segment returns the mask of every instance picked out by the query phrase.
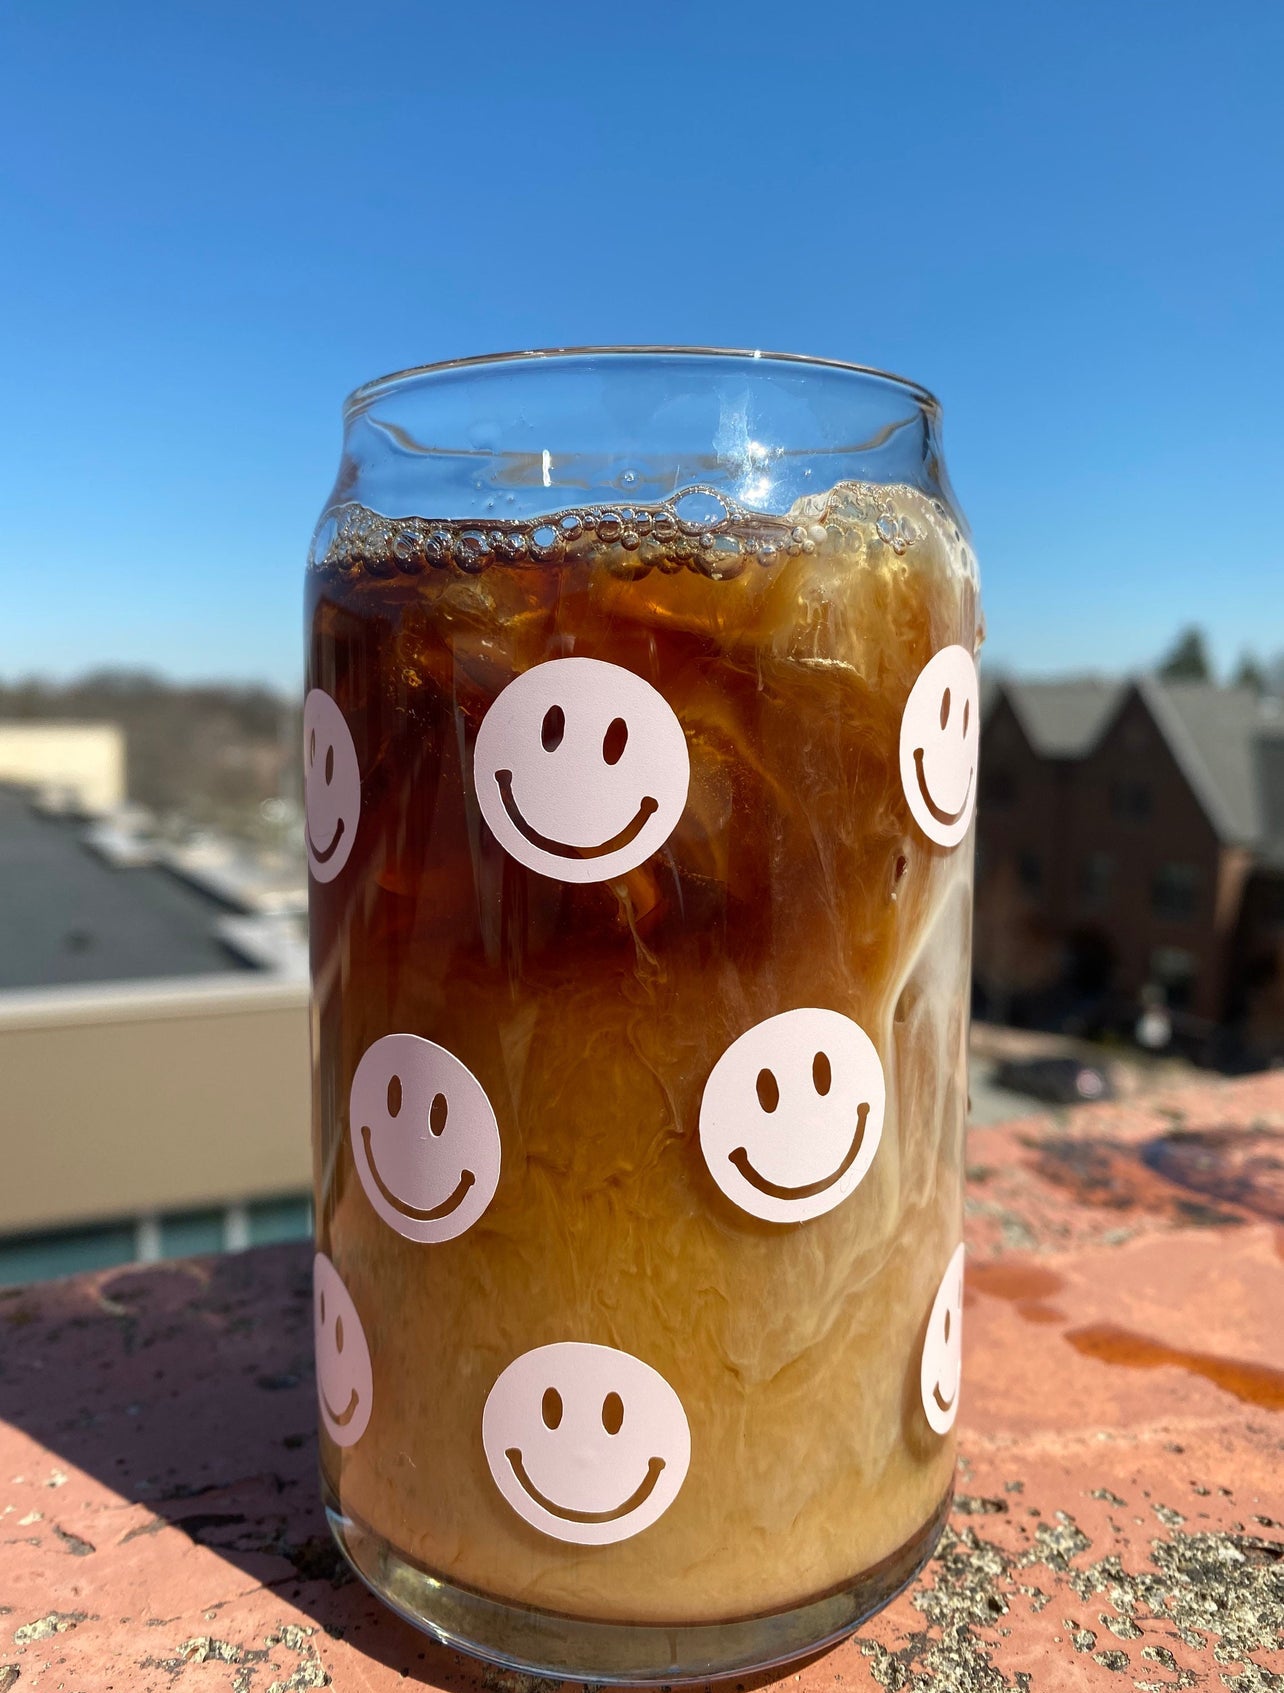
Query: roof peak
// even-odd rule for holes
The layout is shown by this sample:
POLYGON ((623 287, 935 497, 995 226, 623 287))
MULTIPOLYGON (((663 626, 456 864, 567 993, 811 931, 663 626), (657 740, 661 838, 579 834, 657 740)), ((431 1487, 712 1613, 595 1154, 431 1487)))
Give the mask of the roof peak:
POLYGON ((1083 759, 1103 740, 1130 694, 1140 699, 1217 834, 1229 844, 1262 845, 1273 832, 1271 819, 1284 816, 1284 795, 1274 793, 1275 785, 1284 778, 1284 760, 1260 756, 1260 748, 1284 738, 1284 702, 1247 688, 1208 679, 1166 678, 1154 672, 1139 672, 1122 678, 1087 674, 1057 678, 996 677, 993 698, 1006 697, 1032 748, 1046 758, 1083 759))

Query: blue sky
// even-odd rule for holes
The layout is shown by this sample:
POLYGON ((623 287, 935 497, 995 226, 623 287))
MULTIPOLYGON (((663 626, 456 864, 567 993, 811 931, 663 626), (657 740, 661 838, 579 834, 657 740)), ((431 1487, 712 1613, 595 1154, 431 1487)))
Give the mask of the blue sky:
POLYGON ((1279 111, 1284 9, 1270 2, 1022 5, 585 5, 79 4, 74 0, 10 0, 0 24, 5 91, 0 189, 0 574, 0 677, 119 664, 298 685, 302 555, 337 461, 340 399, 361 380, 408 364, 509 347, 616 341, 758 345, 870 362, 920 378, 945 401, 947 457, 982 560, 994 660, 1037 672, 1146 663, 1184 622, 1202 622, 1224 667, 1244 648, 1284 650, 1284 548, 1277 512, 1284 443, 1284 149, 1279 111))

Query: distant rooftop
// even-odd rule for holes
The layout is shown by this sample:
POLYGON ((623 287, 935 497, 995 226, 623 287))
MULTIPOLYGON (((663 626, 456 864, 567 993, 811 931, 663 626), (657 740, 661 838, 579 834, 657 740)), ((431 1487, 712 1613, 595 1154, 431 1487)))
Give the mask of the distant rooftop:
POLYGON ((998 679, 985 696, 987 716, 1001 698, 1007 699, 1033 749, 1047 758, 1082 758, 1094 748, 1131 689, 1137 691, 1218 835, 1227 842, 1255 847, 1271 861, 1284 861, 1284 703, 1249 689, 1222 686, 1212 682, 1166 680, 1150 674, 1131 679, 1089 677, 1048 680, 998 679))
POLYGON ((0 788, 0 990, 242 971, 247 967, 219 940, 214 927, 228 907, 162 868, 114 869, 82 844, 83 822, 37 814, 22 793, 0 788))
POLYGON ((1205 682, 1173 682, 1147 676, 1139 679, 1138 688, 1211 821, 1223 839, 1246 845, 1263 844, 1266 834, 1266 815, 1274 796, 1267 795, 1262 777, 1271 775, 1260 766, 1255 753, 1259 738, 1274 731, 1278 720, 1268 716, 1263 700, 1252 690, 1220 686, 1205 682))
POLYGON ((1000 687, 1010 702, 1032 747, 1046 757, 1080 757, 1087 753, 1104 728, 1124 694, 1127 684, 1116 678, 1086 677, 1052 681, 1003 680, 1000 687))
POLYGON ((1255 756, 1258 790, 1261 797, 1265 855, 1273 865, 1284 870, 1284 723, 1277 732, 1258 735, 1255 747, 1255 756))

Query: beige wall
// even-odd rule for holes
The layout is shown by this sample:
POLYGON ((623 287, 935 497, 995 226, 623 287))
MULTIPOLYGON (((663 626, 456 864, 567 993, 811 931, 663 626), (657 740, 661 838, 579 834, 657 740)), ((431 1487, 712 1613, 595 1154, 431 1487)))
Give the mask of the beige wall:
POLYGON ((0 995, 0 1234, 34 1230, 93 1220, 216 1205, 309 1190, 311 1182, 307 985, 213 978, 0 995))
POLYGON ((80 724, 0 722, 0 781, 39 787, 51 785, 72 789, 78 808, 91 813, 109 812, 125 800, 125 740, 122 730, 115 724, 80 724))

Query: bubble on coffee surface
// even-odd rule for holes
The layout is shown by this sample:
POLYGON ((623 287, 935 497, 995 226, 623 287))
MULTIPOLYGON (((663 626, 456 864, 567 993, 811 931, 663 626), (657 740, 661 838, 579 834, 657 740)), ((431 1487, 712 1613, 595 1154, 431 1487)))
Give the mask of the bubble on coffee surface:
POLYGON ((753 565, 767 569, 788 558, 875 549, 902 559, 932 526, 945 535, 956 531, 946 507, 913 489, 845 481, 824 494, 803 496, 784 516, 761 512, 743 505, 726 492, 703 484, 688 485, 660 503, 576 505, 525 520, 491 517, 474 520, 442 520, 416 516, 388 518, 350 501, 327 510, 318 525, 309 555, 311 569, 351 576, 417 575, 433 570, 478 574, 494 567, 527 568, 589 562, 631 580, 657 569, 669 573, 686 569, 715 580, 735 578, 753 565))

